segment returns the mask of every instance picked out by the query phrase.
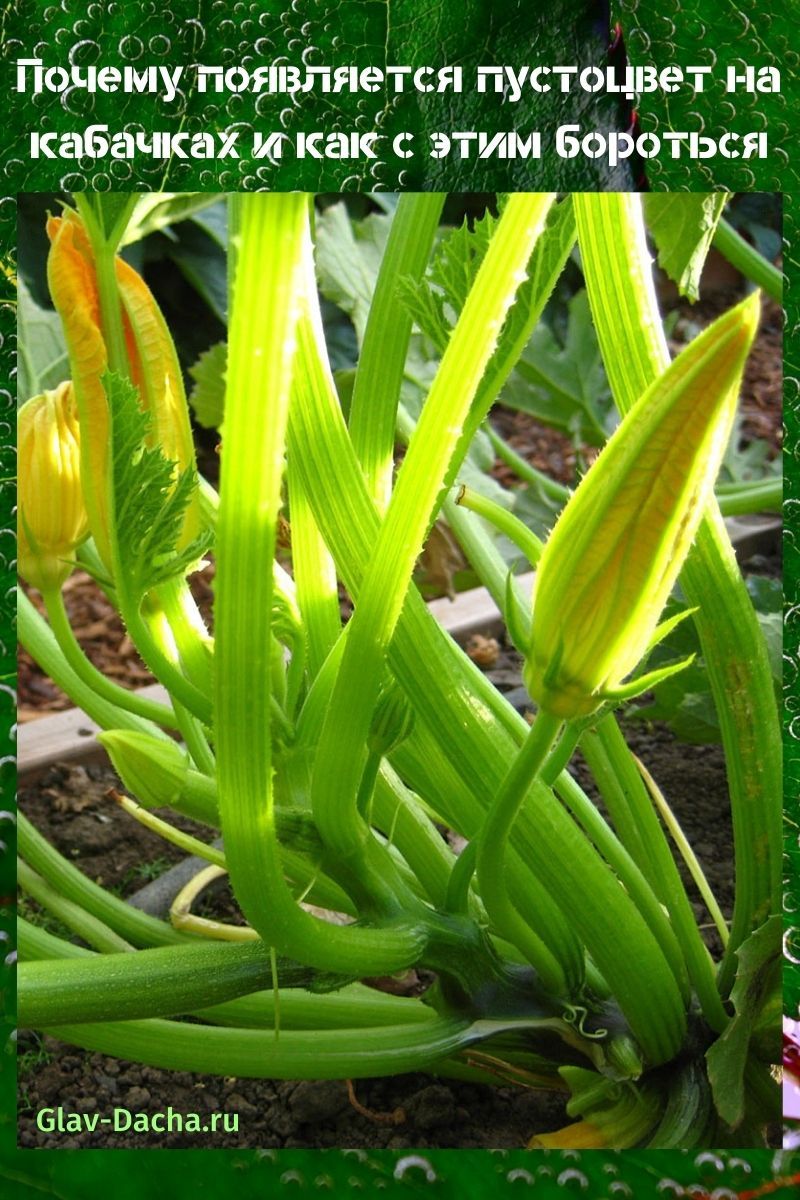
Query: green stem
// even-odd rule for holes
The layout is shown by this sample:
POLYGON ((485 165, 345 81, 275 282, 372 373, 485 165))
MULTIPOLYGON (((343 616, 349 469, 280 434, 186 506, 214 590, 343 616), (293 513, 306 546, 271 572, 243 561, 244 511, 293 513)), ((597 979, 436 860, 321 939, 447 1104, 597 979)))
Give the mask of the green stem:
POLYGON ((513 195, 509 199, 443 357, 397 479, 395 489, 363 580, 318 748, 312 787, 315 820, 326 843, 340 855, 358 857, 368 832, 354 804, 363 765, 363 748, 377 696, 385 659, 426 533, 441 501, 441 486, 454 460, 473 401, 554 197, 547 195, 513 195))
MULTIPOLYGON (((503 615, 508 629, 509 622, 508 603, 512 604, 516 610, 526 614, 526 626, 530 625, 530 594, 523 596, 518 578, 509 573, 507 565, 500 555, 494 542, 489 538, 479 522, 472 517, 466 508, 456 502, 452 492, 443 503, 443 513, 473 569, 503 615)), ((529 628, 526 628, 524 642, 529 641, 529 628)), ((531 542, 527 548, 533 550, 535 544, 531 542)))
POLYGON ((350 412, 350 431, 354 448, 363 468, 368 490, 381 512, 385 511, 391 494, 394 459, 394 437, 397 406, 413 320, 398 294, 398 280, 404 277, 418 282, 424 273, 434 241, 445 197, 434 193, 401 195, 392 221, 370 308, 357 368, 350 412))
MULTIPOLYGON (((102 329, 109 371, 129 381, 131 372, 124 330, 123 313, 116 276, 115 246, 107 242, 85 197, 75 197, 87 228, 94 252, 102 329)), ((208 724, 211 717, 211 709, 203 694, 166 659, 150 635, 140 613, 140 597, 130 595, 125 578, 125 564, 118 561, 117 540, 112 532, 112 554, 118 606, 128 631, 147 666, 152 672, 182 704, 208 724)))
MULTIPOLYGON (((299 1030, 328 1029, 354 1029, 418 1023, 423 1024, 436 1019, 434 1010, 420 1001, 390 995, 359 984, 346 985, 334 992, 314 993, 293 985, 281 987, 281 1020, 283 1028, 299 1030)), ((274 996, 272 990, 254 992, 201 1009, 194 1010, 190 1013, 214 1024, 258 1028, 272 1028, 274 1020, 274 996)), ((21 961, 80 959, 95 957, 92 951, 54 936, 23 918, 18 919, 18 947, 21 961)))
POLYGON ((433 905, 443 907, 453 858, 452 852, 419 801, 404 785, 398 775, 389 764, 384 762, 376 784, 373 800, 373 818, 376 827, 391 835, 391 839, 419 880, 433 905))
POLYGON ((21 811, 18 815, 19 854, 63 896, 96 917, 113 931, 135 946, 146 946, 184 944, 195 940, 180 933, 167 924, 131 906, 91 880, 50 845, 21 811))
MULTIPOLYGON (((496 548, 488 539, 485 533, 468 513, 449 498, 445 505, 445 513, 465 552, 500 609, 504 611, 508 597, 504 590, 504 582, 507 578, 505 565, 496 548)), ((574 748, 576 737, 583 736, 584 729, 577 723, 568 729, 544 765, 541 774, 541 781, 551 786, 567 762, 574 748)), ((651 879, 649 872, 642 866, 645 856, 634 821, 629 821, 626 827, 631 839, 622 838, 623 845, 631 855, 631 845, 635 845, 637 853, 633 853, 634 864, 639 867, 647 880, 651 879)), ((468 872, 469 868, 467 864, 455 871, 452 886, 457 896, 465 885, 459 876, 468 872)), ((490 504, 482 509, 487 518, 496 523, 498 507, 490 504)), ((560 786, 574 789, 578 786, 565 774, 558 779, 560 786)), ((538 548, 534 542, 525 547, 535 562, 538 557, 538 548)), ((627 809, 624 804, 611 811, 620 810, 623 817, 627 817, 627 809)), ((608 770, 612 785, 616 788, 616 779, 609 765, 608 770)), ((675 971, 673 963, 673 975, 676 980, 682 977, 683 971, 675 971)), ((652 911, 652 906, 646 901, 644 911, 652 911)), ((710 1001, 707 1005, 709 1012, 715 1012, 714 1007, 710 1001)), ((659 826, 655 832, 664 840, 659 826)), ((712 978, 706 969, 705 979, 712 978)), ((644 787, 638 778, 639 788, 644 787)), ((518 596, 517 604, 522 604, 518 596)), ((688 904, 684 893, 684 902, 688 904)))
POLYGON ((312 513, 301 481, 290 456, 287 465, 287 483, 290 507, 293 573, 297 589, 297 602, 302 615, 307 647, 306 657, 310 679, 315 679, 342 630, 335 564, 322 538, 312 513))
MULTIPOLYGON (((662 953, 629 898, 562 805, 553 802, 552 793, 543 786, 533 790, 528 808, 520 814, 510 864, 515 868, 510 883, 516 908, 529 907, 531 926, 537 926, 572 990, 580 988, 585 961, 582 943, 606 980, 651 1062, 665 1061, 678 1052, 686 1031, 683 1006, 662 953), (534 889, 543 900, 541 910, 533 897, 534 889)), ((440 818, 469 838, 476 835, 484 819, 489 796, 494 795, 528 726, 437 624, 417 593, 410 591, 388 652, 390 669, 407 694, 418 716, 413 733, 392 757, 412 789, 425 796, 440 818)), ((333 382, 318 339, 301 337, 299 350, 304 386, 296 391, 290 415, 290 444, 316 519, 350 594, 357 599, 379 528, 344 424, 333 382)), ((483 384, 480 402, 492 393, 483 384)))
POLYGON ((663 794, 642 763, 637 763, 642 774, 653 801, 677 848, 709 912, 716 927, 723 945, 727 945, 729 938, 729 930, 706 876, 693 850, 676 817, 663 794))
MULTIPOLYGON (((649 882, 580 787, 568 774, 564 773, 556 781, 556 790, 567 805, 631 896, 659 944, 685 1000, 689 999, 687 973, 680 944, 649 882)), ((728 1022, 714 989, 713 971, 711 977, 712 994, 716 1002, 715 1017, 722 1019, 721 1029, 728 1022)))
MULTIPOLYGON (((539 712, 527 738, 514 760, 493 801, 478 839, 476 866, 481 895, 486 910, 498 933, 509 940, 526 954, 531 931, 512 904, 507 888, 505 859, 507 846, 515 819, 549 752, 562 728, 562 720, 547 713, 539 712)), ((536 953, 540 945, 537 937, 536 953)))
POLYGON ((103 338, 106 349, 109 370, 126 379, 130 379, 130 368, 122 318, 122 310, 117 287, 115 264, 116 258, 114 250, 94 245, 103 338))
MULTIPOLYGON (((145 602, 147 606, 144 621, 164 659, 172 664, 174 670, 180 674, 183 661, 180 647, 175 638, 168 611, 181 607, 181 599, 178 593, 181 588, 188 593, 184 579, 180 581, 177 588, 168 585, 158 590, 158 594, 150 593, 145 602)), ((181 733, 194 763, 198 770, 211 777, 215 774, 215 760, 202 725, 195 715, 182 703, 172 700, 181 733)), ((210 693, 209 659, 205 663, 207 677, 201 690, 205 695, 210 693)), ((194 631, 188 631, 193 644, 197 641, 194 631)), ((175 623, 182 628, 183 622, 180 615, 175 623)), ((182 640, 185 644, 187 632, 184 628, 182 640)))
MULTIPOLYGON (((721 512, 724 517, 771 511, 777 512, 781 510, 783 488, 781 478, 770 477, 762 479, 717 484, 716 493, 721 512)), ((509 466, 522 481, 534 487, 559 506, 566 503, 571 493, 569 488, 551 479, 531 465, 512 448, 487 422, 484 428, 498 457, 509 466)))
POLYGON ((193 762, 199 771, 210 777, 215 774, 215 760, 201 723, 182 705, 176 701, 172 701, 179 719, 180 727, 185 743, 193 762))
POLYGON ((226 870, 227 865, 224 853, 215 847, 209 845, 177 828, 127 797, 118 796, 118 801, 123 809, 143 826, 155 833, 166 841, 176 846, 188 855, 194 855, 226 870))
POLYGON ((600 721, 595 732, 587 733, 582 740, 582 749, 590 769, 597 780, 615 823, 621 831, 621 839, 667 910, 679 940, 690 979, 701 1003, 704 1015, 712 1028, 719 1030, 725 1027, 728 1017, 720 1001, 714 966, 696 923, 694 913, 667 841, 633 756, 614 717, 609 715, 600 721), (624 830, 629 830, 632 841, 626 842, 624 830))
POLYGON ((102 729, 128 729, 146 733, 161 740, 172 740, 160 727, 99 696, 95 689, 73 670, 51 629, 38 612, 22 589, 17 591, 18 640, 58 687, 102 729))
POLYGON ((115 571, 118 580, 117 593, 119 609, 129 634, 147 667, 177 700, 205 725, 210 725, 212 720, 212 705, 210 699, 196 688, 167 657, 142 616, 138 599, 130 595, 119 573, 115 571))
POLYGON ((780 513, 783 499, 783 481, 778 477, 768 477, 763 479, 733 484, 720 484, 715 488, 720 511, 723 517, 752 514, 769 511, 780 513))
POLYGON ((89 661, 74 635, 66 611, 60 589, 55 588, 42 594, 52 630, 68 664, 84 683, 102 698, 115 705, 148 720, 173 729, 178 728, 179 723, 173 710, 157 702, 128 691, 108 679, 89 661))
POLYGON ((209 693, 212 686, 213 661, 212 644, 204 622, 195 602, 185 578, 177 577, 155 588, 158 600, 162 606, 177 648, 181 664, 187 676, 201 692, 209 693))
POLYGON ((468 1021, 451 1018, 436 1018, 427 1022, 365 1029, 285 1030, 277 1041, 271 1030, 239 1029, 187 1024, 160 1019, 51 1027, 46 1031, 64 1042, 168 1070, 187 1070, 217 1075, 247 1078, 321 1079, 366 1078, 426 1069, 480 1039, 480 1033, 468 1021))
POLYGON ((382 760, 382 753, 370 750, 367 755, 361 780, 356 797, 356 807, 361 818, 367 825, 372 826, 372 800, 382 760))
POLYGON ((506 508, 466 486, 462 486, 457 493, 455 503, 475 513, 488 521, 516 545, 532 565, 537 564, 545 545, 522 521, 506 508))
POLYGON ((455 860, 450 874, 445 904, 446 910, 453 913, 467 913, 469 905, 469 892, 472 879, 476 868, 478 844, 477 839, 472 839, 464 848, 455 860))
POLYGON ((493 428, 487 420, 484 427, 495 452, 502 461, 514 471, 518 478, 536 488, 560 506, 566 503, 570 495, 570 489, 559 483, 534 467, 515 451, 493 428))
POLYGON ((614 717, 608 716, 599 721, 596 727, 586 731, 582 738, 581 749, 617 835, 664 904, 669 893, 668 880, 676 881, 673 862, 663 831, 654 814, 641 779, 614 717))
POLYGON ((718 223, 712 240, 714 245, 725 258, 750 281, 762 289, 778 303, 782 303, 782 273, 766 259, 737 232, 723 217, 718 223))
POLYGON ((583 734, 583 722, 574 721, 568 723, 560 740, 544 764, 540 774, 543 782, 552 787, 563 773, 565 773, 583 734))
POLYGON ((306 648, 304 631, 296 630, 293 635, 290 644, 290 655, 285 677, 286 694, 284 704, 286 715, 286 731, 291 730, 291 737, 294 737, 294 730, 293 721, 297 714, 303 692, 306 674, 306 648))
POLYGON ((293 352, 299 306, 305 289, 314 287, 307 198, 299 194, 277 194, 236 197, 241 210, 241 236, 231 328, 217 556, 216 599, 216 734, 220 813, 232 883, 247 919, 268 945, 319 968, 354 974, 382 974, 415 963, 426 940, 425 929, 406 920, 385 928, 337 927, 318 920, 298 906, 282 876, 275 818, 271 735, 272 569, 283 474, 284 434, 293 379, 293 352), (262 286, 265 274, 272 282, 266 294, 262 286))
POLYGON ((104 923, 80 905, 62 895, 22 859, 17 859, 17 879, 20 887, 76 934, 91 946, 104 953, 132 951, 133 947, 104 923))
POLYGON ((87 197, 79 193, 75 197, 76 206, 84 222, 94 253, 100 307, 101 325, 106 352, 108 369, 126 379, 130 379, 130 369, 122 315, 122 309, 116 279, 116 247, 124 229, 123 225, 118 237, 107 240, 105 233, 100 227, 87 197))

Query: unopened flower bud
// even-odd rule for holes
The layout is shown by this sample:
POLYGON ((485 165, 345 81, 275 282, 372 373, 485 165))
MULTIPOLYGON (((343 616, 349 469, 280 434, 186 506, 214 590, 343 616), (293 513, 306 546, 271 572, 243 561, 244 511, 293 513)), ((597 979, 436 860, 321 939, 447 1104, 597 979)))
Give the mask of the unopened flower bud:
POLYGON ((187 754, 175 743, 132 730, 112 730, 99 734, 98 739, 106 750, 125 788, 146 808, 178 805, 186 785, 190 766, 187 754))
MULTIPOLYGON (((592 713, 604 700, 625 698, 637 684, 622 684, 658 636, 657 622, 690 548, 717 475, 734 420, 744 364, 758 324, 759 303, 757 293, 723 315, 683 351, 626 416, 565 507, 543 551, 536 577, 531 638, 524 675, 530 694, 544 711, 569 719, 592 713)), ((653 682, 670 667, 642 678, 653 682)))
POLYGON ((61 586, 73 569, 75 549, 88 534, 88 521, 81 488, 80 469, 80 436, 72 385, 67 382, 27 401, 18 412, 19 489, 18 496, 18 552, 19 572, 30 584, 44 591, 61 586))
POLYGON ((392 683, 381 691, 373 716, 367 741, 369 749, 384 756, 388 755, 409 736, 413 729, 414 721, 414 712, 405 694, 397 684, 392 683))

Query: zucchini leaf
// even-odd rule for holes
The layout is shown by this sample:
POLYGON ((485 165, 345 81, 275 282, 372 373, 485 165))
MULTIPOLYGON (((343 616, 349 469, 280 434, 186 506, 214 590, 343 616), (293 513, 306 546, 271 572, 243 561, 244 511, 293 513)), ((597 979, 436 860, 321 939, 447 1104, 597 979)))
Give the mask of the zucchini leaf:
POLYGON ((700 278, 709 248, 727 198, 723 192, 687 194, 683 192, 675 195, 653 193, 644 197, 645 220, 658 248, 658 263, 678 287, 680 294, 689 298, 693 302, 698 299, 700 278))
POLYGON ((715 1106, 722 1119, 735 1128, 745 1115, 744 1073, 754 1027, 762 1025, 766 1013, 772 1013, 771 1026, 775 1045, 771 1048, 773 1061, 777 1062, 780 1051, 779 1018, 782 1000, 781 985, 781 916, 776 914, 754 932, 742 943, 737 952, 738 968, 731 994, 735 1015, 720 1038, 707 1051, 706 1058, 715 1106))

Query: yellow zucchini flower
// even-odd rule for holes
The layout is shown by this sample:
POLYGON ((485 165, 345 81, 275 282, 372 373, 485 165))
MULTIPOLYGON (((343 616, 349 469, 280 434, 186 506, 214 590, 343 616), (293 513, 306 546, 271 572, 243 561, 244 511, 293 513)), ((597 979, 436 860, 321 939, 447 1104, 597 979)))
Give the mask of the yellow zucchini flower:
POLYGON ((572 496, 556 524, 541 556, 535 583, 532 627, 524 677, 531 695, 544 711, 569 719, 592 713, 606 699, 621 698, 642 688, 622 684, 660 634, 657 622, 690 548, 717 475, 734 420, 743 367, 758 325, 759 303, 757 293, 722 316, 683 351, 626 416, 572 496))
POLYGON ((81 488, 80 469, 80 434, 72 385, 66 381, 55 389, 29 399, 18 411, 18 563, 20 575, 43 592, 62 585, 73 569, 75 549, 88 534, 88 521, 81 488))
MULTIPOLYGON (((50 218, 46 227, 51 243, 48 261, 48 278, 52 300, 62 320, 82 432, 81 445, 84 490, 91 531, 102 559, 110 567, 110 435, 108 407, 102 377, 109 365, 103 333, 95 258, 89 238, 79 215, 68 209, 62 217, 50 218)), ((152 415, 150 443, 159 446, 167 459, 176 463, 179 471, 195 466, 194 449, 182 378, 172 338, 149 289, 134 269, 118 257, 115 264, 131 381, 138 390, 141 407, 152 415)), ((180 546, 188 544, 199 530, 198 508, 195 500, 187 510, 180 546)))

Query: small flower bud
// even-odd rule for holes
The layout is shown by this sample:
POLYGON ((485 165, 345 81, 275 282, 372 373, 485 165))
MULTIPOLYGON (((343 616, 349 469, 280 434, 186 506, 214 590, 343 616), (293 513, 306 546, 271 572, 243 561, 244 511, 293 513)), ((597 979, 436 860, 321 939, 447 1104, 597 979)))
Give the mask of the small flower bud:
POLYGON ((392 683, 381 691, 373 716, 367 741, 369 749, 384 756, 389 754, 409 736, 413 729, 414 721, 414 712, 404 693, 398 685, 392 683))
POLYGON ((88 521, 80 483, 80 435, 71 382, 67 382, 27 401, 18 412, 19 489, 18 498, 18 548, 19 572, 30 584, 44 591, 61 586, 74 568, 74 550, 88 534, 88 521))
POLYGON ((187 754, 176 744, 131 730, 112 730, 99 734, 98 739, 106 750, 117 773, 128 791, 146 808, 178 806, 189 776, 189 760, 187 754))

